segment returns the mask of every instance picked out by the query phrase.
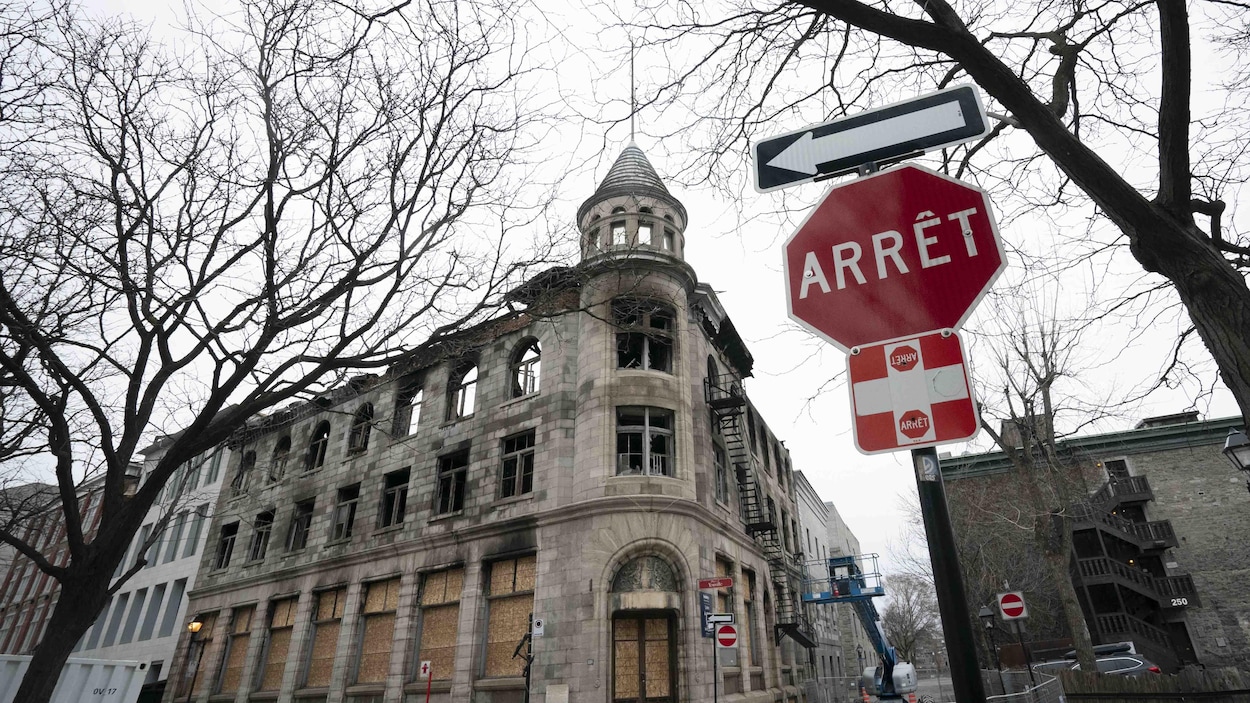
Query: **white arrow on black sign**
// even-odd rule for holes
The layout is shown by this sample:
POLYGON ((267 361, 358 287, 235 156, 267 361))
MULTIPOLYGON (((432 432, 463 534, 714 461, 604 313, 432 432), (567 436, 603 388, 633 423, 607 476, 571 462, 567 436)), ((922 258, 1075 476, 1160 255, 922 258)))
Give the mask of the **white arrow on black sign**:
POLYGON ((959 86, 837 120, 761 141, 753 146, 756 191, 764 192, 811 181, 818 175, 844 171, 869 162, 880 161, 907 154, 932 150, 976 139, 988 133, 989 127, 977 90, 972 86, 959 86))

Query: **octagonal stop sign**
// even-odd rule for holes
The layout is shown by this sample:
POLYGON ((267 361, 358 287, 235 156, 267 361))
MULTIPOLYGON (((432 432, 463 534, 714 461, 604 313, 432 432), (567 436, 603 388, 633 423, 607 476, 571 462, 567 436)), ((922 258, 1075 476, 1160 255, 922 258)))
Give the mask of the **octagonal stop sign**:
POLYGON ((785 244, 784 257, 790 317, 847 352, 856 346, 960 327, 1006 265, 988 197, 980 189, 921 167, 909 164, 834 186, 785 244))

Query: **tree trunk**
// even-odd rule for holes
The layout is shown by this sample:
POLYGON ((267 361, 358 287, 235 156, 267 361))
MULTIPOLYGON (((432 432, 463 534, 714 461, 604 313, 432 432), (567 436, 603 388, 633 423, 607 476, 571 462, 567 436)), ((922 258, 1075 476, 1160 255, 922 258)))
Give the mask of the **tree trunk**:
POLYGON ((1097 671, 1090 632, 1078 599, 1069 568, 1070 558, 1069 554, 1047 554, 1046 560, 1050 578, 1056 589, 1061 605, 1065 622, 1072 636, 1078 661, 1083 671, 1097 671))
POLYGON ((29 667, 13 700, 24 703, 49 703, 63 668, 77 643, 90 628, 108 601, 108 577, 101 579, 97 573, 70 572, 61 584, 61 590, 43 637, 35 649, 29 667))

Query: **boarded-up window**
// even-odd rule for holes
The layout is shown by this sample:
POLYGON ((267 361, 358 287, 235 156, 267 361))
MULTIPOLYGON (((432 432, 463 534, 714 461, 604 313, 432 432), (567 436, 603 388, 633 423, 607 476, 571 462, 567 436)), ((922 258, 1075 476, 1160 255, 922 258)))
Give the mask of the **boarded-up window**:
MULTIPOLYGON (((192 662, 199 661, 203 652, 209 648, 213 639, 217 616, 217 612, 196 616, 201 624, 200 630, 191 636, 187 661, 192 662)), ((194 684, 194 698, 204 689, 206 680, 211 679, 210 676, 200 675, 197 667, 193 664, 184 668, 182 681, 179 686, 179 696, 186 696, 190 687, 194 684)))
POLYGON ((346 588, 317 593, 313 616, 313 635, 305 683, 305 687, 325 687, 329 685, 333 668, 346 596, 346 588))
POLYGON ((247 660, 247 651, 249 646, 252 618, 255 609, 253 605, 241 608, 236 608, 233 612, 226 647, 226 654, 219 689, 220 693, 230 693, 237 692, 247 660))
POLYGON ((743 570, 743 581, 744 606, 747 623, 746 627, 742 629, 742 643, 739 651, 745 654, 745 661, 744 666, 763 666, 758 650, 758 644, 755 637, 757 610, 754 600, 755 590, 755 576, 753 572, 743 570))
MULTIPOLYGON (((729 587, 717 589, 715 594, 716 602, 716 613, 734 613, 733 587, 729 587)), ((715 574, 717 577, 732 578, 732 563, 718 557, 715 561, 715 574)))
POLYGON ((417 661, 431 661, 433 679, 451 679, 454 671, 459 614, 459 603, 463 586, 463 567, 424 574, 419 602, 421 609, 421 632, 417 661))
POLYGON ((529 629, 536 574, 536 557, 532 555, 491 563, 489 568, 487 649, 484 676, 489 677, 522 676, 524 672, 525 659, 511 657, 517 646, 529 629))
POLYGON ((357 683, 384 683, 387 676, 394 637, 394 629, 400 582, 399 577, 366 584, 360 652, 357 673, 357 683))
POLYGON ((273 602, 270 609, 270 621, 267 646, 261 671, 258 691, 275 691, 280 689, 286 664, 288 659, 298 598, 290 598, 273 602))

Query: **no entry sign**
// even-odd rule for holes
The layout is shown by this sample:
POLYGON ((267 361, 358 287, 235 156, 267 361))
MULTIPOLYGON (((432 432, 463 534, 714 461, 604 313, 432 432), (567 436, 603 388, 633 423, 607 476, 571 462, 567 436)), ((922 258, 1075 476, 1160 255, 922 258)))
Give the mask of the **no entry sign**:
POLYGON ((717 648, 734 648, 737 646, 738 636, 735 625, 729 624, 722 624, 717 627, 715 636, 717 648))
POLYGON ((847 357, 856 445, 861 452, 868 454, 932 446, 971 439, 977 434, 979 424, 969 385, 969 377, 961 344, 957 334, 936 334, 884 344, 862 346, 858 353, 847 357))
POLYGON ((996 595, 1000 612, 1002 619, 1007 621, 1028 618, 1027 608, 1024 601, 1022 592, 1007 592, 996 595))
POLYGON ((851 348, 947 329, 958 329, 1006 265, 988 197, 976 187, 915 165, 905 165, 833 187, 786 243, 783 253, 790 318, 848 352, 851 348))

